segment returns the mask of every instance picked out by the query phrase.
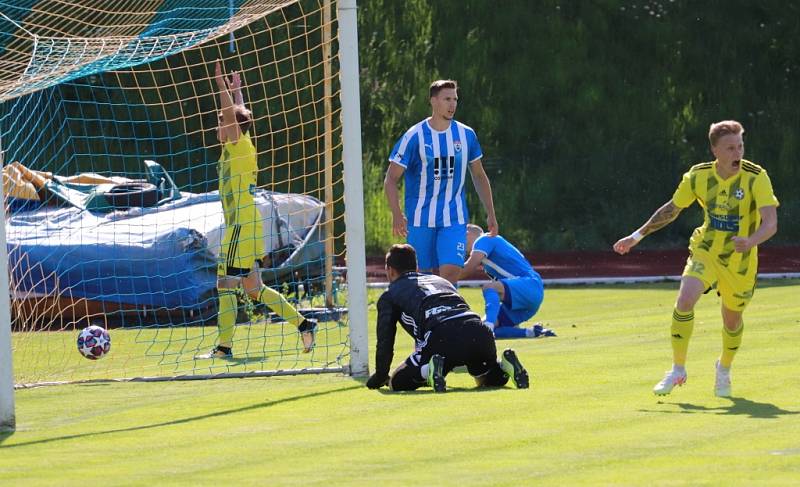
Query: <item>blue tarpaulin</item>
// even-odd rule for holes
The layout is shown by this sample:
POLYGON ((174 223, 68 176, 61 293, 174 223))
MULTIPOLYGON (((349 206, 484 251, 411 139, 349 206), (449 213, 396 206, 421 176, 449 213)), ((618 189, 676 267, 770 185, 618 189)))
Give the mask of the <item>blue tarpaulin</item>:
MULTIPOLYGON (((14 212, 7 222, 8 250, 14 298, 46 296, 76 299, 80 298, 143 307, 200 309, 208 306, 216 284, 216 255, 219 251, 219 240, 224 230, 223 216, 218 192, 198 194, 184 193, 180 199, 155 207, 105 213, 87 211, 72 207, 45 207, 14 212)), ((258 191, 256 200, 262 215, 269 215, 264 219, 266 249, 291 248, 287 259, 276 268, 265 271, 266 276, 290 278, 299 266, 307 274, 321 268, 324 250, 321 241, 322 204, 314 198, 300 195, 287 195, 258 191)))

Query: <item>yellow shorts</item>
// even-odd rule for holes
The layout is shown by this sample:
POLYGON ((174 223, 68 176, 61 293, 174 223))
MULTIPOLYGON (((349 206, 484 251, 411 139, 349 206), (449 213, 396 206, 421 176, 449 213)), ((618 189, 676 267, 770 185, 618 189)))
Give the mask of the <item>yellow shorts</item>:
POLYGON ((756 282, 756 274, 755 270, 744 276, 721 264, 715 256, 706 251, 692 248, 682 275, 695 277, 702 281, 706 288, 711 288, 716 281, 718 293, 727 309, 740 312, 744 310, 752 298, 756 282))
POLYGON ((229 275, 245 275, 254 268, 255 261, 262 258, 264 254, 264 247, 262 227, 260 220, 242 225, 236 224, 226 227, 221 246, 220 254, 218 260, 218 276, 223 277, 229 275))

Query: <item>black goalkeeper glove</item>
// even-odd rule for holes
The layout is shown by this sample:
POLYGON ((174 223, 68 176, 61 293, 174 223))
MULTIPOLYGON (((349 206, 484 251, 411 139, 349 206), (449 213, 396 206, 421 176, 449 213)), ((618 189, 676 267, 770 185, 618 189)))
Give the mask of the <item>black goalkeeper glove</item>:
POLYGON ((387 384, 389 379, 388 375, 384 374, 379 374, 375 373, 366 381, 366 386, 371 389, 377 389, 387 384))

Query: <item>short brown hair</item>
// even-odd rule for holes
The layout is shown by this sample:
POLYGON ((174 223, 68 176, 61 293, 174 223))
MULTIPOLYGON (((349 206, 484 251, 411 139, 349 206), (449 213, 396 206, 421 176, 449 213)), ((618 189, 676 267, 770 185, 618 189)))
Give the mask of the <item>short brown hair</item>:
MULTIPOLYGON (((250 110, 245 107, 241 105, 236 105, 234 106, 236 121, 239 126, 240 130, 243 134, 247 133, 250 129, 252 125, 252 114, 250 110)), ((222 112, 218 112, 218 120, 221 125, 223 114, 222 116, 222 112)))
POLYGON ((432 83, 429 90, 430 94, 430 98, 437 96, 442 89, 458 89, 457 82, 454 80, 437 80, 432 83))
POLYGON ((744 133, 744 128, 738 121, 732 120, 726 120, 710 124, 709 135, 708 135, 711 146, 715 146, 719 139, 727 135, 738 135, 744 133))
POLYGON ((403 273, 417 270, 417 260, 415 248, 409 244, 394 244, 387 253, 385 259, 385 263, 386 267, 390 267, 401 273, 403 273))

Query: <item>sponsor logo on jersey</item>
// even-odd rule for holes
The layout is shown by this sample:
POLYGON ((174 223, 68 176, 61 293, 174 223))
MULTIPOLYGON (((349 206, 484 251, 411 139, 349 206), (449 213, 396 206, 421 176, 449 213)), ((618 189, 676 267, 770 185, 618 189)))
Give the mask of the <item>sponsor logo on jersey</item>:
POLYGON ((432 316, 435 316, 443 312, 444 312, 448 311, 452 309, 450 306, 438 306, 433 308, 426 310, 425 315, 426 320, 432 316))
POLYGON ((433 158, 434 170, 433 169, 434 180, 451 179, 453 178, 455 170, 455 158, 452 156, 438 157, 433 158))
POLYGON ((708 213, 709 219, 709 226, 714 229, 723 231, 738 232, 739 230, 739 222, 741 218, 739 215, 716 214, 710 212, 708 213))

